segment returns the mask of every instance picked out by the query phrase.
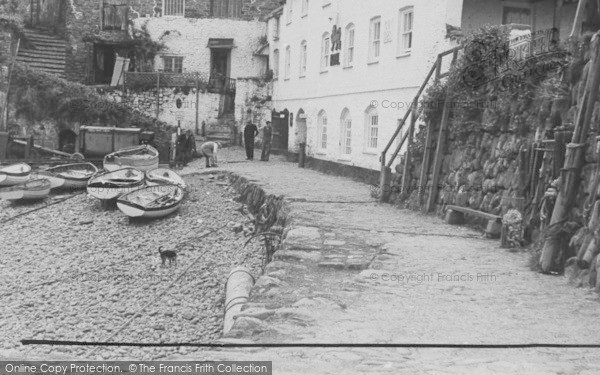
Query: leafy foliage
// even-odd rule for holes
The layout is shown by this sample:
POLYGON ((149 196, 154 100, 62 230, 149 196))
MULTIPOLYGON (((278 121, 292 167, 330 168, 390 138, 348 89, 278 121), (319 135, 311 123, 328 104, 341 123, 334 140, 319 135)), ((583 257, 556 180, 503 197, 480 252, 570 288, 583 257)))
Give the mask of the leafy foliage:
POLYGON ((136 127, 155 132, 155 145, 163 155, 168 155, 171 128, 165 123, 145 115, 138 111, 133 111, 123 104, 106 99, 87 86, 65 80, 16 63, 11 84, 11 101, 15 108, 15 116, 24 118, 32 122, 53 119, 58 123, 65 122, 76 122, 87 125, 126 127, 136 127))

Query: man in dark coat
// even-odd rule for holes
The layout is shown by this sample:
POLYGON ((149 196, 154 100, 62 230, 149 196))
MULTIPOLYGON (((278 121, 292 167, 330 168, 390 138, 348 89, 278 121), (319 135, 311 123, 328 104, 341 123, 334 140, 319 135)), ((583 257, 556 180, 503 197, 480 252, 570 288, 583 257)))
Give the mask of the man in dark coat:
POLYGON ((246 152, 247 156, 247 160, 253 160, 254 156, 254 142, 255 136, 259 133, 257 127, 249 121, 248 122, 244 129, 244 136, 246 152))
POLYGON ((263 148, 262 150, 261 161, 269 161, 270 151, 271 150, 272 132, 271 122, 267 120, 266 125, 263 129, 263 148))

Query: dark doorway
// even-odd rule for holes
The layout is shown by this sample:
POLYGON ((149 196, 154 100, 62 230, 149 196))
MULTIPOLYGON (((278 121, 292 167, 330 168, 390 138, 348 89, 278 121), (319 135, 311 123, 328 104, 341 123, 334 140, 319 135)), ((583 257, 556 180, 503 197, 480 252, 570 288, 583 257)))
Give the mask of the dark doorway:
POLYGON ((115 46, 98 44, 94 44, 94 84, 110 84, 112 77, 116 59, 116 52, 115 46))
POLYGON ((220 49, 212 48, 211 51, 210 82, 209 84, 211 89, 212 89, 216 92, 222 92, 225 90, 228 77, 229 77, 230 61, 230 49, 220 49))
POLYGON ((274 111, 272 113, 272 125, 273 129, 272 138, 272 153, 280 153, 284 152, 288 150, 289 119, 289 111, 286 109, 280 112, 274 111))
POLYGON ((76 133, 69 129, 64 129, 59 134, 59 150, 64 152, 71 153, 75 153, 76 144, 77 140, 77 136, 76 133))
POLYGON ((30 25, 34 27, 54 30, 59 22, 63 4, 63 0, 30 0, 30 25))

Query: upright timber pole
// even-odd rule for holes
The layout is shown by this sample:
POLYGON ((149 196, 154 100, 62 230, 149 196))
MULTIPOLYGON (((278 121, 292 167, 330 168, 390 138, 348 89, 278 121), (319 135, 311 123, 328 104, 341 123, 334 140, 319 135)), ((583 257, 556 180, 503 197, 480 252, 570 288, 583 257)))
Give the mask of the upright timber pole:
POLYGON ((416 122, 418 115, 416 112, 416 106, 414 106, 411 115, 411 120, 408 132, 407 150, 405 154, 402 179, 401 191, 402 195, 408 194, 410 190, 410 185, 411 180, 408 175, 412 156, 410 152, 414 137, 414 130, 416 122))
MULTIPOLYGON (((561 184, 550 222, 550 226, 555 225, 560 225, 566 220, 574 202, 580 183, 580 176, 584 162, 585 146, 595 105, 598 95, 600 80, 600 32, 596 32, 592 39, 588 75, 585 89, 578 110, 572 142, 567 145, 564 167, 561 173, 561 184)), ((540 264, 542 273, 550 273, 555 256, 558 252, 561 241, 556 235, 545 239, 540 264)))
POLYGON ((438 191, 439 176, 441 171, 441 167, 443 162, 443 153, 445 145, 445 141, 450 112, 450 104, 452 100, 452 90, 450 86, 447 89, 442 115, 438 137, 437 144, 432 173, 433 173, 431 187, 426 205, 426 212, 432 211, 435 205, 438 191))

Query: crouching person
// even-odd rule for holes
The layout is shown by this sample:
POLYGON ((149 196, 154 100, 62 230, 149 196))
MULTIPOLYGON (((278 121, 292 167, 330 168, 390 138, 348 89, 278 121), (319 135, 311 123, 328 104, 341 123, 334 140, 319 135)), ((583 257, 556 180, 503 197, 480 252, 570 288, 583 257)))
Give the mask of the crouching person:
POLYGON ((217 156, 218 150, 221 145, 219 142, 214 142, 210 141, 202 144, 198 153, 200 158, 206 158, 206 168, 217 167, 217 161, 218 163, 217 156))

